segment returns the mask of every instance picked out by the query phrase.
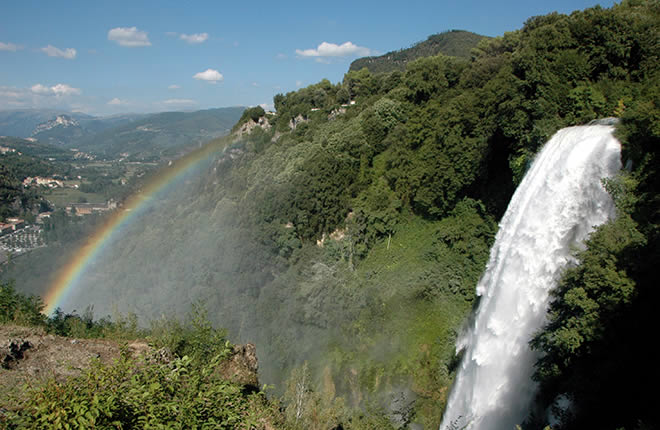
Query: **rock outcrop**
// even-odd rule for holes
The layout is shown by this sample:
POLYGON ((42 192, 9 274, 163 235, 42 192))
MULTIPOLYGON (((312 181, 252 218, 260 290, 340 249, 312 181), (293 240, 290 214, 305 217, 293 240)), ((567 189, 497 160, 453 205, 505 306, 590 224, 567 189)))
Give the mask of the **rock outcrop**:
POLYGON ((259 118, 256 122, 250 118, 237 129, 234 133, 234 138, 240 138, 251 133, 254 129, 258 127, 266 131, 270 130, 272 126, 267 118, 264 116, 259 118))
POLYGON ((50 120, 42 123, 38 124, 32 134, 33 136, 38 134, 52 129, 57 127, 61 128, 76 127, 80 127, 80 124, 73 118, 68 115, 61 114, 50 120))
POLYGON ((294 131, 297 127, 297 126, 308 121, 308 119, 307 119, 300 114, 293 118, 289 121, 289 128, 294 131))
POLYGON ((258 371, 258 363, 255 344, 249 343, 244 345, 235 345, 233 349, 232 353, 228 359, 222 362, 217 371, 222 378, 236 384, 241 385, 250 390, 259 390, 258 371))

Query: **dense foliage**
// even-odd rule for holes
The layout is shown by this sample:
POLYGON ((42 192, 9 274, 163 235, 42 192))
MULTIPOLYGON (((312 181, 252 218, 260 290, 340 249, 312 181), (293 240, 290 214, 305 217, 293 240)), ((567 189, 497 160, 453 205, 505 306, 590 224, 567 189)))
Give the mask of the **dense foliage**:
MULTIPOLYGON (((538 368, 546 403, 561 393, 573 394, 576 406, 575 427, 585 424, 603 402, 604 389, 612 383, 626 393, 640 379, 625 373, 627 359, 610 351, 614 343, 622 355, 642 339, 629 336, 629 331, 651 316, 645 309, 628 309, 626 303, 649 303, 651 277, 644 267, 657 260, 656 230, 657 218, 657 75, 659 14, 657 3, 629 1, 608 9, 594 8, 568 16, 555 14, 530 19, 522 30, 480 44, 469 61, 440 56, 423 58, 407 65, 405 72, 375 75, 364 69, 347 73, 341 85, 320 84, 275 99, 280 131, 299 115, 301 119, 293 132, 265 151, 267 155, 296 148, 308 157, 280 171, 291 172, 291 182, 283 179, 253 195, 264 217, 256 220, 257 224, 291 225, 298 242, 285 239, 290 232, 272 227, 274 248, 282 252, 284 242, 289 247, 285 255, 300 256, 289 248, 328 235, 336 228, 345 229, 344 239, 325 247, 366 279, 373 276, 366 269, 389 238, 402 239, 408 211, 431 220, 446 219, 466 197, 479 201, 488 216, 500 217, 509 197, 539 147, 559 128, 610 115, 621 116, 625 157, 633 161, 635 180, 641 184, 633 193, 639 201, 629 223, 624 215, 595 234, 583 259, 603 271, 600 287, 586 287, 596 276, 582 267, 568 274, 566 284, 586 289, 601 311, 585 319, 561 308, 585 304, 576 291, 555 303, 548 332, 534 344, 546 353, 538 368), (357 102, 337 116, 338 105, 347 99, 357 102), (284 187, 284 183, 312 184, 310 188, 284 187), (582 330, 593 330, 578 335, 565 328, 574 326, 582 330), (620 312, 637 317, 621 324, 620 312), (618 239, 600 240, 600 236, 618 233, 618 239), (553 330, 560 330, 566 337, 564 345, 553 330), (282 196, 275 199, 261 200, 258 195, 282 196), (604 378, 615 369, 620 378, 604 378), (315 171, 324 183, 317 186, 315 171), (601 257, 590 261, 590 252, 601 257)), ((318 257, 301 257, 303 282, 286 274, 272 284, 281 291, 274 296, 265 287, 261 296, 287 303, 292 291, 287 285, 299 283, 301 305, 290 304, 296 322, 330 331, 335 321, 359 321, 360 335, 348 331, 336 345, 335 376, 357 371, 363 390, 387 391, 380 383, 398 372, 375 364, 373 355, 363 361, 354 351, 379 349, 378 328, 369 326, 375 321, 406 320, 379 298, 383 295, 406 301, 408 311, 429 299, 437 311, 459 293, 469 299, 486 257, 487 239, 478 254, 475 239, 467 239, 465 252, 453 247, 440 257, 428 277, 415 280, 415 296, 397 295, 407 281, 382 282, 376 291, 365 287, 370 281, 353 283, 334 262, 320 267, 318 257), (436 265, 446 265, 448 273, 469 267, 463 257, 475 260, 475 273, 461 280, 440 276, 436 265), (353 316, 351 303, 365 303, 363 310, 353 316)), ((614 407, 621 399, 615 396, 601 422, 617 422, 630 427, 649 420, 650 398, 628 397, 623 408, 614 407)), ((426 381, 438 380, 437 393, 450 382, 440 376, 452 368, 448 354, 445 361, 425 374, 426 381)), ((429 418, 437 412, 425 410, 423 396, 416 400, 417 421, 433 426, 429 418)), ((332 386, 355 397, 355 381, 337 376, 332 386)), ((445 223, 437 225, 439 237, 451 237, 445 223)), ((477 231, 485 226, 483 214, 470 229, 477 231)), ((384 362, 395 363, 397 354, 390 349, 384 362)), ((410 332, 399 327, 393 332, 410 337, 410 332)), ((635 367, 647 373, 652 365, 635 367)), ((435 357, 443 357, 443 350, 434 350, 435 357)), ((449 313, 462 315, 456 306, 449 313)), ((421 241, 405 241, 420 247, 421 241)), ((314 371, 322 376, 322 364, 314 371)), ((564 286, 557 295, 564 297, 564 286)))
POLYGON ((41 325, 45 323, 45 319, 41 312, 43 305, 40 299, 35 296, 30 296, 18 293, 11 283, 0 283, 0 324, 14 323, 26 325, 41 325))
POLYGON ((51 381, 45 386, 34 390, 22 411, 9 418, 9 428, 59 429, 72 428, 166 428, 181 429, 204 428, 222 429, 255 428, 259 418, 254 411, 250 411, 250 402, 257 401, 241 395, 240 387, 215 376, 213 372, 221 357, 216 358, 200 368, 195 367, 186 355, 166 364, 152 364, 133 359, 124 354, 120 360, 111 366, 96 365, 82 375, 63 384, 51 381))

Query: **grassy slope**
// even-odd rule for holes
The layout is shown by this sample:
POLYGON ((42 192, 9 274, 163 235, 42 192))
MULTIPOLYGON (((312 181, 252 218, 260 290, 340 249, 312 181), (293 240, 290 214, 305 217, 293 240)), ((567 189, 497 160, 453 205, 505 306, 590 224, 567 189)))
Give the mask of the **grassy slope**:
POLYGON ((435 247, 434 234, 439 227, 437 223, 426 222, 420 219, 413 219, 394 236, 387 250, 387 241, 380 242, 359 267, 353 281, 353 285, 365 282, 361 287, 374 292, 381 303, 381 312, 375 315, 373 310, 364 312, 359 319, 349 324, 346 331, 359 339, 360 347, 353 349, 351 345, 339 346, 332 351, 341 358, 333 360, 338 375, 349 375, 356 369, 360 385, 367 387, 372 394, 386 392, 408 383, 419 400, 417 407, 419 416, 426 429, 439 425, 439 414, 443 407, 450 382, 449 372, 444 363, 453 355, 456 331, 470 310, 470 301, 453 295, 442 295, 431 300, 419 300, 417 296, 428 274, 430 262, 427 255, 435 247))

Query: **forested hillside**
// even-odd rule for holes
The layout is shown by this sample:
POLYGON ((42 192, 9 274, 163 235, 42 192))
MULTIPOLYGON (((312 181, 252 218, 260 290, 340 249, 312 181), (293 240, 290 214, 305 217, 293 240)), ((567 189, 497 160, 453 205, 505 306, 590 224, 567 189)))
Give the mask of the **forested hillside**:
POLYGON ((408 63, 422 57, 427 57, 437 55, 444 55, 470 59, 471 51, 485 37, 471 32, 460 30, 452 30, 446 32, 429 36, 426 40, 415 44, 409 48, 393 51, 380 56, 376 56, 360 58, 351 63, 349 70, 356 71, 366 67, 371 73, 388 73, 396 70, 400 71, 404 71, 408 63))
MULTIPOLYGON (((0 135, 26 138, 31 136, 35 129, 39 124, 44 123, 56 117, 62 111, 47 109, 36 109, 4 110, 3 106, 3 110, 0 110, 0 135)), ((76 121, 84 123, 95 118, 81 113, 69 113, 76 121)))
MULTIPOLYGON (((540 146, 560 128, 610 116, 620 117, 619 133, 628 170, 608 185, 619 207, 619 218, 597 230, 580 259, 583 263, 567 272, 552 307, 548 326, 532 343, 546 354, 536 369, 542 388, 539 411, 562 393, 574 401, 574 416, 565 417, 564 428, 647 428, 658 424, 653 397, 643 394, 659 382, 651 354, 645 351, 656 293, 652 266, 658 259, 658 151, 660 135, 660 3, 626 0, 610 9, 594 8, 567 15, 553 14, 530 18, 521 30, 481 41, 469 57, 430 56, 408 63, 404 71, 375 74, 366 69, 348 71, 341 83, 322 82, 275 98, 276 115, 246 137, 214 141, 218 154, 188 173, 177 188, 157 198, 122 231, 122 236, 85 273, 69 308, 93 304, 101 316, 116 309, 134 312, 146 321, 164 314, 184 315, 195 300, 204 300, 214 322, 228 328, 231 339, 257 342, 263 380, 274 385, 289 403, 299 405, 298 428, 351 428, 342 411, 382 406, 394 425, 420 424, 425 428, 438 427, 455 367, 454 342, 475 301, 474 287, 485 266, 498 224, 511 195, 540 146)), ((49 278, 29 272, 29 260, 15 262, 12 273, 22 291, 41 293, 49 278)), ((527 428, 543 428, 543 413, 527 428)))
POLYGON ((66 162, 73 158, 68 151, 37 144, 23 139, 0 137, 0 147, 5 148, 0 156, 0 221, 4 221, 8 217, 22 215, 48 208, 48 204, 36 190, 24 187, 22 183, 27 176, 48 176, 54 173, 60 173, 70 168, 66 162))

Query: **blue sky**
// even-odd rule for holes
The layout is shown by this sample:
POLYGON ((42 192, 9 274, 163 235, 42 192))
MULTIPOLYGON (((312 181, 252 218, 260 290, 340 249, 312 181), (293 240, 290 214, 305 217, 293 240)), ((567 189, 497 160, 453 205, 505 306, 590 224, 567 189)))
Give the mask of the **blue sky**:
POLYGON ((85 1, 41 2, 22 0, 4 3, 0 16, 0 109, 51 108, 79 111, 94 115, 200 109, 225 106, 271 104, 274 94, 288 92, 326 78, 333 82, 341 81, 352 60, 368 54, 375 55, 409 46, 433 34, 452 29, 463 29, 494 37, 520 28, 528 17, 555 11, 565 13, 597 5, 609 7, 615 2, 594 0, 408 1, 259 2, 103 1, 85 1))

